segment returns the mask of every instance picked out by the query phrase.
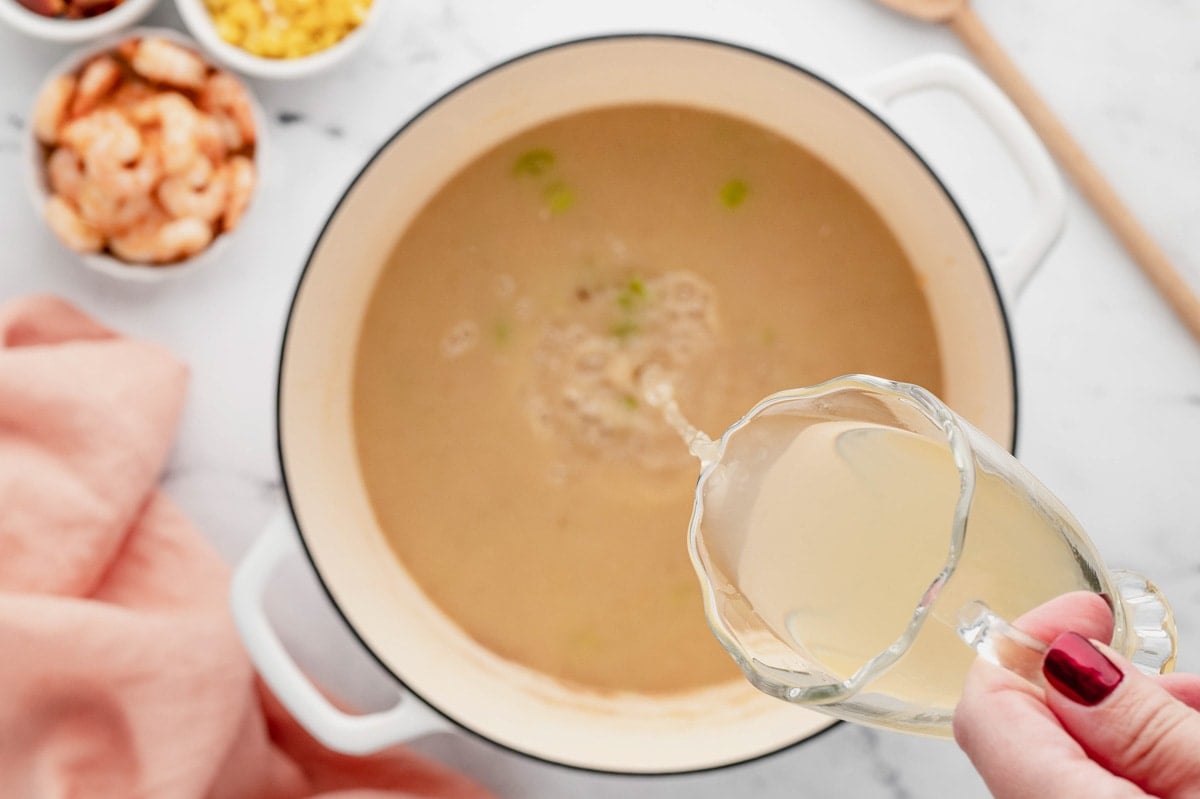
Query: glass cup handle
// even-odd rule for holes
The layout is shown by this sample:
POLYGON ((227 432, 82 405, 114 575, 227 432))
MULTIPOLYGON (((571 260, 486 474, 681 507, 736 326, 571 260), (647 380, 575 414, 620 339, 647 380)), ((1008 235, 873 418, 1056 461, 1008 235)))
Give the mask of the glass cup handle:
MULTIPOLYGON (((1177 634, 1172 611, 1159 588, 1147 579, 1133 572, 1120 570, 1109 573, 1118 590, 1128 624, 1124 645, 1116 648, 1123 650, 1135 667, 1148 675, 1173 672, 1177 654, 1177 634)), ((958 612, 956 631, 961 639, 974 649, 979 656, 1014 673, 1039 687, 1045 687, 1041 666, 1047 647, 1046 643, 1019 630, 997 615, 983 602, 976 600, 966 604, 958 612)))
POLYGON ((1177 633, 1172 610, 1161 591, 1154 583, 1134 572, 1114 569, 1110 574, 1117 588, 1129 622, 1130 651, 1129 660, 1141 671, 1148 674, 1170 673, 1174 670, 1177 654, 1177 633))
POLYGON ((1019 630, 997 615, 984 602, 976 600, 968 603, 959 610, 956 627, 957 635, 981 657, 1018 675, 1034 685, 1044 688, 1045 682, 1042 673, 1042 662, 1048 647, 1046 643, 1019 630))

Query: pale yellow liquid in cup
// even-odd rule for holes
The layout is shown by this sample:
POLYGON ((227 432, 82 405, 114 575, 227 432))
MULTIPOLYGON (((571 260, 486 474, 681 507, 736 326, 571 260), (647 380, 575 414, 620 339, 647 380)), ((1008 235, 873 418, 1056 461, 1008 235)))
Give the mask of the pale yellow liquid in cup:
MULTIPOLYGON (((713 562, 776 638, 839 681, 847 679, 904 634, 923 595, 948 562, 960 477, 948 445, 901 429, 850 421, 825 421, 783 414, 758 417, 732 438, 704 492, 703 543, 713 562)), ((877 679, 860 688, 860 693, 881 693, 900 701, 933 708, 953 709, 974 654, 956 635, 953 627, 958 609, 971 600, 985 600, 1000 616, 1011 619, 1064 591, 1095 588, 1094 577, 1080 564, 1059 521, 1039 509, 1000 476, 979 469, 961 558, 910 649, 877 679)))

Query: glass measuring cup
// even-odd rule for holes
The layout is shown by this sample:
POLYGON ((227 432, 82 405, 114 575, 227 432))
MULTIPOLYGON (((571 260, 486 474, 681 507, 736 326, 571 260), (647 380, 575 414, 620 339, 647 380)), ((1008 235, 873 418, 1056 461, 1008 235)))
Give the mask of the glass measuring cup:
POLYGON ((689 552, 702 586, 705 610, 712 631, 755 686, 768 694, 846 719, 911 732, 947 736, 965 672, 975 655, 962 639, 983 655, 1028 676, 1036 676, 1040 644, 1004 623, 1058 594, 1081 589, 1104 595, 1114 612, 1113 648, 1148 673, 1170 671, 1177 646, 1171 612, 1155 586, 1135 574, 1107 570, 1076 519, 1018 461, 922 388, 866 376, 846 376, 809 388, 778 393, 763 400, 713 443, 693 428, 692 449, 703 460, 689 531, 689 552))

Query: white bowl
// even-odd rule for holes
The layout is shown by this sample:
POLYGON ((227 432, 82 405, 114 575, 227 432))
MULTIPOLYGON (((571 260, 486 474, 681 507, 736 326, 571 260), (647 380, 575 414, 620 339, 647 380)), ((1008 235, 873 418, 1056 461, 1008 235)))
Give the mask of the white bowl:
POLYGON ((293 79, 309 76, 330 69, 362 46, 370 32, 376 28, 381 17, 381 7, 389 0, 373 0, 363 22, 353 31, 333 46, 307 56, 289 59, 268 58, 255 55, 222 39, 203 0, 175 0, 175 5, 189 31, 214 58, 228 67, 250 76, 267 79, 293 79))
MULTIPOLYGON (((89 268, 115 278, 138 282, 155 282, 192 271, 217 259, 233 237, 242 233, 253 220, 263 185, 267 128, 264 114, 255 97, 243 83, 253 111, 256 127, 256 140, 254 158, 256 177, 254 193, 247 209, 235 230, 217 235, 208 247, 190 258, 166 265, 151 265, 126 262, 106 254, 86 254, 69 250, 47 226, 47 233, 89 268)), ((172 29, 139 28, 103 39, 74 51, 52 68, 34 95, 35 101, 53 80, 63 75, 77 72, 90 58, 115 49, 117 45, 129 38, 155 36, 170 40, 204 56, 196 41, 172 29)), ((38 217, 43 219, 45 205, 50 196, 49 185, 44 165, 43 146, 37 139, 32 124, 27 126, 22 143, 27 193, 38 217)))
POLYGON ((91 18, 72 20, 42 16, 24 7, 16 0, 0 0, 0 19, 17 30, 32 37, 55 42, 74 43, 97 39, 114 33, 136 24, 154 9, 159 0, 125 0, 112 10, 91 18))

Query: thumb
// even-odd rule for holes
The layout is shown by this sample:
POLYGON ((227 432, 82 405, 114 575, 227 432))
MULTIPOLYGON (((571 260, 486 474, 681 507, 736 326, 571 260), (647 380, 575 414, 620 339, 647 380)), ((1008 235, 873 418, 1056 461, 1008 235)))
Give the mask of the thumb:
POLYGON ((1090 757, 1112 773, 1132 781, 1153 796, 1171 797, 1200 795, 1200 714, 1180 701, 1115 653, 1105 653, 1079 634, 1067 632, 1057 637, 1047 653, 1042 670, 1049 684, 1045 701, 1066 729, 1088 752, 1090 757))

